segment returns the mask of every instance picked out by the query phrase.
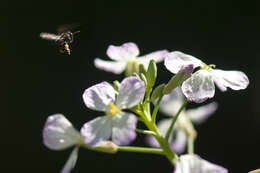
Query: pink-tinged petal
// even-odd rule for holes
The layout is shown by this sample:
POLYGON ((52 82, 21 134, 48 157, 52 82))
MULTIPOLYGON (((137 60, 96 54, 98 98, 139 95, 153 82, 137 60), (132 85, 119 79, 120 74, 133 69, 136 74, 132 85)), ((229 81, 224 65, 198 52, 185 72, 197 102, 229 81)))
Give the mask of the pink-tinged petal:
POLYGON ((83 94, 83 100, 86 106, 91 109, 99 111, 108 111, 109 109, 108 105, 115 100, 115 91, 113 87, 108 83, 106 82, 102 82, 86 89, 83 94))
POLYGON ((145 141, 146 139, 147 144, 151 146, 152 147, 154 147, 159 148, 160 146, 160 144, 159 144, 154 136, 146 136, 145 141))
POLYGON ((187 155, 182 155, 176 163, 176 165, 174 173, 228 173, 228 171, 227 169, 223 167, 209 162, 203 159, 196 155, 186 154, 187 155))
POLYGON ((120 107, 121 109, 130 108, 136 105, 143 99, 145 92, 145 86, 144 82, 135 77, 127 77, 121 82, 118 93, 119 92, 116 102, 116 106, 120 107))
POLYGON ((54 114, 56 115, 49 116, 45 124, 43 131, 43 141, 45 145, 46 146, 51 149, 56 150, 61 150, 72 146, 81 142, 81 139, 80 134, 65 117, 61 114, 54 114))
POLYGON ((215 88, 212 75, 211 74, 211 73, 206 70, 199 70, 193 74, 190 78, 183 82, 182 87, 183 94, 191 101, 198 103, 204 102, 206 100, 213 97, 215 93, 215 88))
POLYGON ((218 106, 216 102, 214 102, 203 106, 197 107, 199 108, 190 109, 186 111, 186 114, 192 122, 198 124, 203 122, 209 118, 210 116, 210 115, 214 114, 217 109, 218 106))
POLYGON ((227 87, 228 87, 234 90, 239 90, 247 88, 248 84, 249 84, 249 80, 247 76, 243 72, 239 71, 227 71, 216 69, 212 69, 212 72, 214 77, 214 81, 217 81, 218 85, 222 85, 224 88, 227 87))
POLYGON ((152 59, 156 61, 156 62, 160 62, 163 61, 168 53, 168 51, 166 50, 158 50, 160 51, 156 51, 140 57, 137 59, 139 63, 144 64, 147 69, 150 61, 151 59, 152 61, 152 59))
POLYGON ((69 157, 69 158, 65 164, 65 165, 62 170, 61 173, 70 173, 73 168, 75 167, 78 157, 78 152, 79 148, 77 147, 75 147, 69 157))
POLYGON ((130 43, 126 43, 120 46, 118 46, 110 45, 107 50, 107 55, 112 59, 116 61, 125 61, 136 58, 139 54, 139 50, 136 44, 134 43, 128 42, 130 43))
POLYGON ((204 63, 200 60, 194 57, 183 53, 178 51, 173 51, 175 52, 168 53, 165 59, 164 64, 169 71, 175 74, 179 72, 178 71, 184 66, 188 66, 186 65, 193 64, 195 69, 197 67, 204 65, 202 64, 204 63))
POLYGON ((117 74, 119 74, 123 72, 125 70, 126 66, 126 62, 122 62, 118 61, 117 62, 111 61, 105 61, 98 58, 97 57, 94 61, 94 65, 99 69, 110 72, 117 74))
POLYGON ((170 94, 164 96, 160 103, 159 110, 166 114, 166 115, 170 116, 174 116, 182 105, 184 101, 184 97, 183 95, 180 87, 176 87, 170 94))
POLYGON ((113 142, 118 145, 127 145, 134 141, 136 137, 136 131, 135 131, 137 123, 137 119, 135 115, 128 113, 121 112, 120 114, 116 115, 115 116, 113 119, 112 140, 113 142))
POLYGON ((102 141, 106 141, 111 137, 112 131, 113 121, 111 117, 106 116, 102 116, 94 119, 84 124, 80 132, 82 136, 84 139, 84 143, 85 143, 92 146, 97 144, 102 141))
POLYGON ((186 148, 187 141, 187 137, 184 131, 179 129, 177 130, 176 131, 176 136, 175 138, 171 138, 171 141, 169 141, 170 143, 171 148, 177 153, 180 154, 184 152, 186 148))

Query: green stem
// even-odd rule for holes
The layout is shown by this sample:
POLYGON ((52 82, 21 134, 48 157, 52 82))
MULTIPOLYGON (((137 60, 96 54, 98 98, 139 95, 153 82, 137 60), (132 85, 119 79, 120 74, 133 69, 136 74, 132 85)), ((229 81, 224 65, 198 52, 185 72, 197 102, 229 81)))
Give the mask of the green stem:
POLYGON ((136 129, 136 132, 141 133, 146 135, 150 135, 154 136, 157 134, 152 131, 148 130, 136 129))
POLYGON ((188 138, 188 154, 194 154, 194 138, 190 136, 188 138))
POLYGON ((164 151, 161 149, 157 148, 153 148, 139 147, 123 146, 119 146, 118 149, 118 151, 131 152, 145 153, 152 154, 165 155, 164 151))
POLYGON ((174 125, 176 122, 178 118, 178 117, 183 109, 185 108, 188 102, 188 100, 186 99, 183 104, 180 108, 177 113, 173 118, 170 126, 169 129, 168 128, 165 138, 167 142, 169 139, 170 134, 174 126, 174 125))
POLYGON ((156 118, 159 107, 159 105, 162 99, 163 95, 162 96, 161 95, 157 101, 152 114, 152 122, 156 123, 154 122, 156 122, 156 118))

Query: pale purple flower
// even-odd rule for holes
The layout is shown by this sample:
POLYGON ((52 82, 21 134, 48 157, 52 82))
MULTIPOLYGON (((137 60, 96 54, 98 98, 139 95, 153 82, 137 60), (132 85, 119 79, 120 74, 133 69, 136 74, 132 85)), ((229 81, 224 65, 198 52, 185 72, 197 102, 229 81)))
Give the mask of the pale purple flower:
POLYGON ((108 83, 104 82, 97 84, 85 90, 83 97, 84 102, 88 108, 99 111, 102 111, 106 113, 106 116, 102 116, 94 119, 84 124, 81 130, 82 135, 86 144, 95 145, 101 141, 106 141, 111 138, 114 143, 118 145, 126 145, 135 139, 136 135, 135 131, 137 122, 136 116, 134 114, 122 111, 122 109, 132 108, 136 105, 143 99, 145 91, 145 87, 144 82, 135 77, 129 77, 124 79, 121 83, 119 88, 118 95, 114 88, 108 83))
POLYGON ((175 171, 172 173, 228 173, 228 171, 227 169, 223 167, 210 162, 201 158, 197 155, 191 155, 185 154, 187 155, 182 155, 176 163, 175 171))
MULTIPOLYGON (((216 111, 217 107, 217 103, 214 102, 209 104, 192 109, 186 110, 184 109, 179 116, 175 125, 169 137, 169 142, 174 151, 178 153, 183 153, 186 147, 187 141, 187 136, 196 137, 196 132, 194 128, 192 123, 198 124, 203 122, 211 115, 216 111)), ((184 97, 181 91, 180 86, 172 91, 169 95, 165 95, 160 103, 159 110, 168 116, 175 116, 179 109, 182 105, 184 101, 184 97)), ((169 119, 164 119, 158 122, 158 128, 164 137, 171 123, 172 118, 167 118, 169 119)), ((156 147, 160 147, 159 143, 156 140, 153 136, 148 136, 148 142, 151 146, 156 147)))
POLYGON ((55 114, 53 115, 48 117, 43 130, 43 142, 49 149, 56 150, 62 150, 68 148, 72 146, 76 146, 73 150, 69 157, 69 158, 66 163, 61 172, 64 173, 69 173, 74 167, 77 161, 79 145, 83 143, 83 140, 80 134, 66 118, 61 114, 55 114))
POLYGON ((178 51, 175 51, 168 54, 165 59, 165 65, 168 70, 175 74, 184 66, 189 64, 193 64, 194 68, 199 67, 201 68, 193 74, 190 78, 183 82, 182 86, 182 90, 185 96, 190 100, 195 102, 200 103, 208 99, 213 97, 215 93, 215 87, 214 82, 221 91, 226 91, 228 87, 234 90, 239 90, 244 89, 248 86, 249 82, 248 78, 243 72, 239 71, 226 71, 218 69, 213 69, 214 65, 207 65, 200 60, 192 56, 183 53, 178 51))
MULTIPOLYGON (((168 52, 167 50, 163 50, 157 51, 151 53, 140 57, 139 54, 139 50, 136 44, 131 42, 127 42, 129 43, 124 43, 123 45, 119 46, 110 45, 107 50, 107 54, 109 58, 113 60, 114 61, 108 61, 97 58, 94 61, 95 66, 100 69, 117 74, 121 73, 126 69, 128 64, 132 63, 132 65, 136 64, 138 69, 138 64, 144 64, 146 68, 147 67, 148 67, 150 60, 154 59, 157 63, 163 61, 168 52)), ((134 68, 131 66, 130 64, 131 68, 134 68)))

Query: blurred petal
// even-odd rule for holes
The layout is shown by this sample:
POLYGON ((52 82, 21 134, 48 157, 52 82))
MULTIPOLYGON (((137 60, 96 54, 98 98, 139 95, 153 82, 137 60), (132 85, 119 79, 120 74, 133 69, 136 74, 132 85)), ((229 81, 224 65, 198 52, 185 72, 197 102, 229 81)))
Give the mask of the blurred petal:
POLYGON ((146 139, 147 144, 151 146, 151 147, 155 147, 159 148, 160 146, 160 144, 159 144, 154 136, 149 136, 151 135, 147 136, 146 135, 145 141, 146 139))
POLYGON ((62 173, 68 173, 75 167, 77 160, 78 156, 78 152, 79 148, 77 147, 75 147, 69 157, 69 158, 66 163, 61 172, 62 173))
POLYGON ((182 155, 176 163, 176 167, 174 173, 228 173, 228 170, 225 168, 215 164, 209 162, 203 159, 196 155, 191 155, 185 154, 187 155, 182 155))
POLYGON ((107 50, 107 55, 112 59, 118 61, 127 61, 127 60, 136 58, 139 54, 139 50, 136 44, 134 43, 128 42, 130 43, 126 43, 120 46, 116 46, 110 45, 107 50))
POLYGON ((184 152, 186 148, 187 138, 187 137, 184 131, 182 130, 178 130, 180 129, 176 130, 176 136, 174 139, 173 137, 171 141, 169 141, 172 149, 177 153, 180 154, 184 152))
POLYGON ((102 141, 106 141, 111 137, 112 131, 112 118, 111 118, 107 116, 103 116, 94 119, 84 124, 80 132, 84 139, 84 142, 89 145, 95 145, 100 142, 102 141))
POLYGON ((101 111, 105 111, 109 110, 108 105, 115 100, 115 91, 113 87, 108 83, 106 82, 102 82, 86 89, 83 94, 83 99, 86 106, 91 109, 101 111))
POLYGON ((135 77, 126 77, 121 83, 119 89, 119 94, 116 101, 116 106, 120 107, 121 109, 130 108, 136 105, 143 99, 145 92, 145 86, 144 82, 135 77))
POLYGON ((184 101, 184 97, 180 88, 181 87, 177 87, 169 94, 164 96, 160 104, 159 109, 161 111, 167 115, 170 116, 174 116, 182 105, 184 101))
POLYGON ((248 84, 249 84, 249 80, 247 76, 243 72, 239 71, 227 71, 216 69, 212 69, 212 72, 215 79, 214 80, 214 81, 218 81, 218 84, 223 86, 224 87, 228 87, 234 90, 239 90, 247 88, 248 84))
POLYGON ((204 63, 200 60, 194 57, 183 53, 178 51, 173 51, 175 52, 168 53, 165 59, 165 60, 164 64, 169 71, 175 74, 179 72, 178 71, 184 66, 188 66, 186 65, 193 64, 195 69, 197 67, 204 65, 202 64, 204 63))
POLYGON ((208 99, 213 97, 215 93, 215 88, 211 73, 210 73, 206 70, 199 70, 193 74, 190 78, 183 82, 182 87, 183 94, 190 100, 196 102, 196 103, 200 103, 208 99))
POLYGON ((74 128, 70 122, 61 114, 55 114, 53 115, 48 117, 43 130, 43 141, 46 146, 51 149, 56 150, 61 150, 72 146, 79 143, 80 141, 80 133, 76 130, 74 128))
POLYGON ((144 64, 147 70, 150 60, 154 59, 157 62, 159 62, 163 61, 168 53, 168 51, 166 50, 158 50, 160 51, 156 51, 151 53, 138 58, 139 59, 137 59, 139 63, 144 64))
POLYGON ((128 113, 121 112, 121 113, 113 117, 113 123, 112 136, 112 140, 115 144, 120 145, 127 145, 131 143, 136 137, 136 133, 135 131, 137 123, 137 119, 135 115, 128 113))
POLYGON ((203 122, 207 119, 208 119, 210 115, 212 115, 216 111, 218 106, 216 102, 215 102, 202 106, 199 107, 194 109, 190 109, 186 111, 186 114, 193 123, 197 123, 198 124, 203 122))
POLYGON ((97 57, 94 61, 95 66, 100 69, 106 71, 111 72, 116 74, 120 74, 121 73, 125 70, 126 66, 126 62, 122 62, 116 61, 118 62, 110 61, 105 61, 98 58, 97 57))

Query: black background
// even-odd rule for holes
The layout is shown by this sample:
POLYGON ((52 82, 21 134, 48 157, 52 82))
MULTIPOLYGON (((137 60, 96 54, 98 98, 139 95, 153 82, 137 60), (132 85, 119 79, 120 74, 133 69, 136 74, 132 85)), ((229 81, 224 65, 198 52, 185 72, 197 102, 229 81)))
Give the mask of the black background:
MULTIPOLYGON (((216 64, 218 68, 226 70, 240 70, 245 72, 250 80, 250 85, 246 90, 240 91, 229 90, 222 94, 218 89, 214 98, 219 104, 219 109, 207 122, 197 127, 199 135, 196 142, 195 152, 205 159, 221 165, 236 173, 242 173, 253 169, 260 168, 260 129, 259 86, 260 64, 259 57, 260 53, 259 45, 260 29, 259 4, 254 1, 226 1, 222 3, 218 1, 174 1, 169 2, 161 1, 142 1, 138 2, 128 1, 87 1, 83 3, 74 1, 14 1, 2 2, 0 15, 1 31, 0 51, 1 63, 1 96, 2 100, 1 113, 1 172, 59 172, 68 157, 70 150, 60 151, 51 151, 42 144, 42 128, 48 116, 55 113, 63 113, 74 125, 78 130, 87 121, 101 114, 87 109, 84 105, 82 99, 82 94, 85 88, 104 80, 108 81, 121 80, 123 75, 119 76, 96 69, 93 64, 94 57, 107 58, 106 49, 110 44, 119 45, 129 41, 134 42, 139 46, 142 55, 156 50, 167 49, 171 51, 178 50, 199 57, 208 64, 216 64), (79 23, 81 32, 72 45, 72 56, 65 56, 59 53, 55 45, 39 38, 39 32, 54 32, 60 24, 79 23)), ((173 169, 166 159, 160 156, 130 153, 120 153, 112 155, 87 151, 82 149, 74 172, 172 172, 173 169)), ((159 66, 158 83, 168 81, 171 75, 161 63, 159 66)), ((133 145, 145 145, 141 134, 133 145)))

